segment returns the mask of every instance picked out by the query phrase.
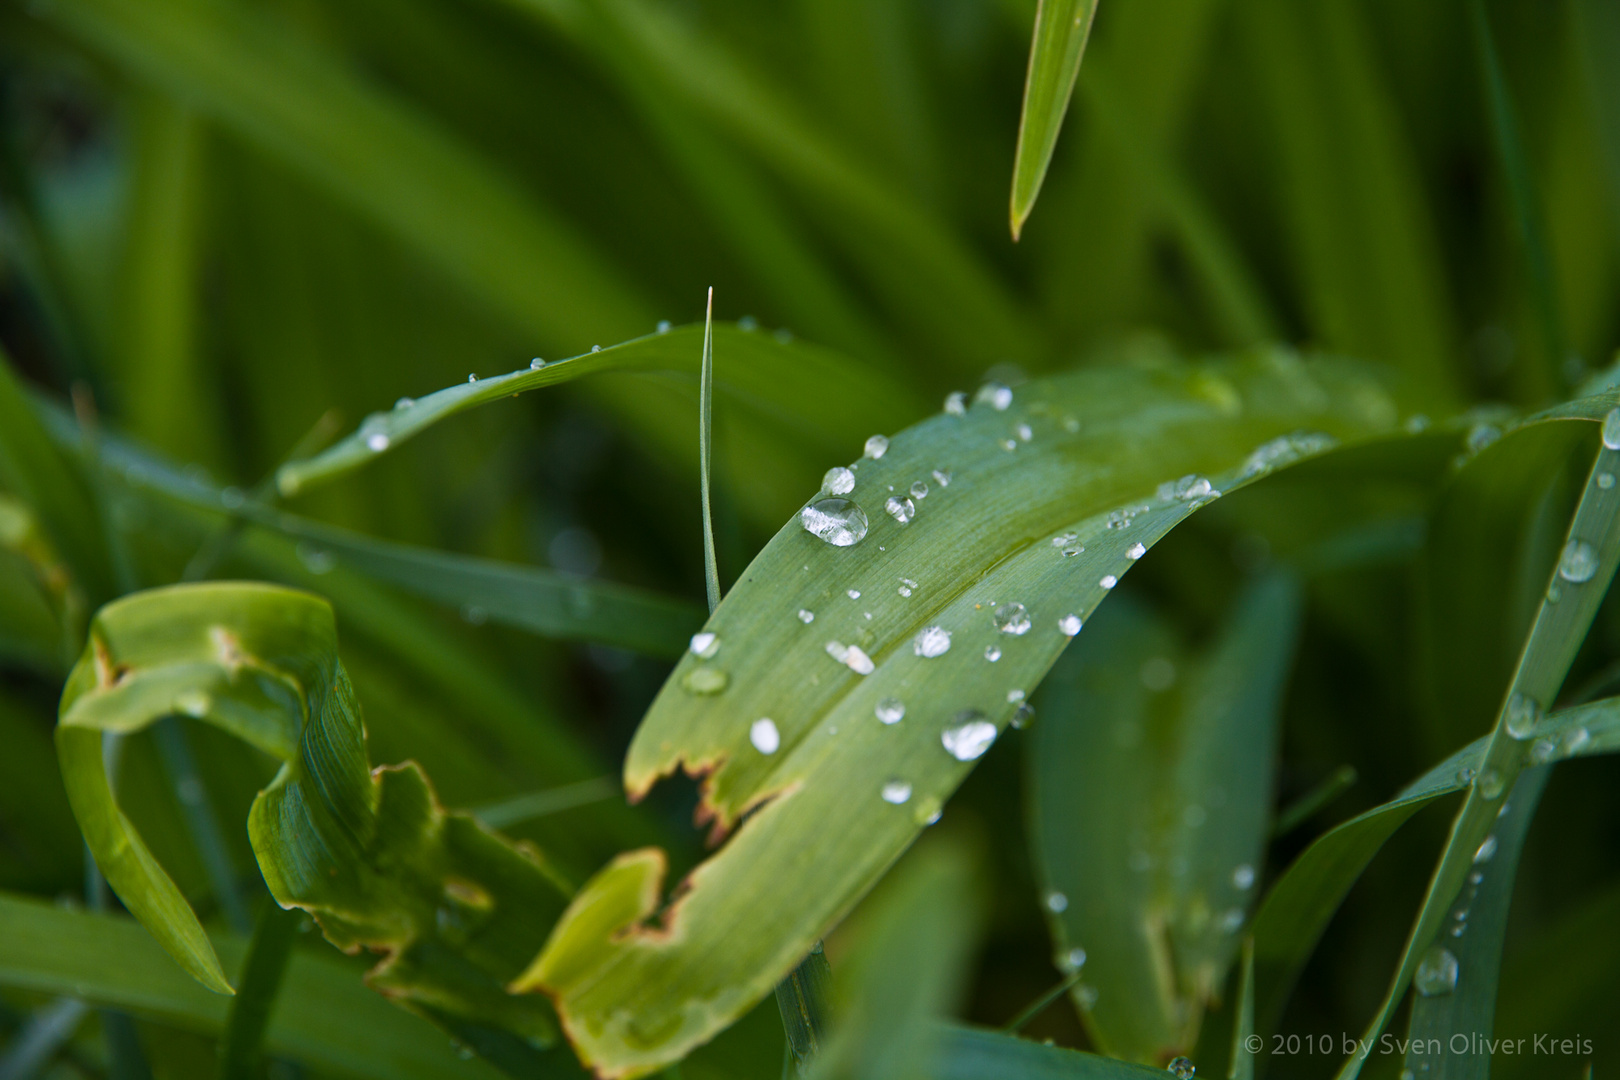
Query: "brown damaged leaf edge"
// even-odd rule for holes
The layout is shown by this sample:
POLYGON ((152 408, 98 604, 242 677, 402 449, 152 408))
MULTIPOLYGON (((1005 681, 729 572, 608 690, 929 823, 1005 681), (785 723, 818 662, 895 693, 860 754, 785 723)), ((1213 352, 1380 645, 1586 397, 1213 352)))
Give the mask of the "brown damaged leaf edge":
POLYGON ((869 525, 855 546, 833 546, 791 520, 765 548, 709 620, 719 645, 684 655, 635 735, 623 775, 632 797, 679 769, 703 778, 700 817, 727 843, 691 874, 659 915, 666 860, 654 849, 625 854, 583 887, 530 967, 509 987, 548 993, 580 1058, 604 1078, 640 1076, 662 1067, 717 1034, 765 995, 849 910, 939 812, 979 756, 948 750, 941 733, 956 724, 981 724, 985 747, 1009 722, 1081 623, 1155 541, 1217 494, 1329 447, 1395 433, 1401 412, 1376 371, 1336 360, 1304 361, 1288 351, 1258 351, 1234 360, 1195 365, 1170 361, 1083 372, 979 395, 898 434, 852 466, 853 491, 822 490, 813 501, 839 497, 859 508, 869 525), (991 619, 999 603, 1026 604, 1031 627, 1011 637, 991 619), (919 632, 932 626, 951 632, 950 650, 932 654, 913 645, 919 632), (906 702, 902 721, 879 722, 875 706, 889 696, 906 702), (852 644, 874 665, 863 675, 842 661, 852 644), (752 727, 767 719, 771 736, 755 742, 752 727), (896 515, 888 503, 910 497, 912 511, 896 515))

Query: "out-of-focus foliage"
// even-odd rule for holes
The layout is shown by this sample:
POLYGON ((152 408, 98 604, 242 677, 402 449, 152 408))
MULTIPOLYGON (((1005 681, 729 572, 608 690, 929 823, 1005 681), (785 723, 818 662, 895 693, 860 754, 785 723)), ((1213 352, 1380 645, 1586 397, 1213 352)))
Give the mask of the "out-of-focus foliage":
MULTIPOLYGON (((677 958, 734 995, 679 1067, 688 1079, 774 1076, 784 1053, 768 985, 822 932, 841 1003, 885 1002, 830 1043, 829 1075, 1133 1076, 1137 1067, 1062 1049, 1112 1050, 1161 1068, 1179 1053, 1221 1076, 1241 1029, 1239 942, 1253 937, 1252 1028, 1262 1039, 1360 1031, 1455 928, 1460 992, 1417 999, 1410 1030, 1566 1036, 1620 1027, 1620 939, 1611 930, 1620 809, 1609 705, 1565 707, 1613 694, 1620 622, 1601 594, 1616 556, 1593 422, 1613 406, 1620 309, 1620 20, 1606 0, 1108 0, 809 0, 774 6, 715 0, 7 0, 0 2, 0 895, 0 1076, 209 1075, 221 1026, 252 1030, 113 912, 136 894, 90 868, 51 729, 95 612, 133 592, 216 578, 289 584, 328 598, 374 763, 419 763, 374 783, 427 775, 443 807, 484 809, 572 889, 656 846, 669 873, 621 912, 626 955, 721 897, 715 868, 739 875, 733 905, 761 895, 746 951, 716 932, 712 964, 677 958), (947 697, 1008 722, 1059 649, 1022 658, 984 614, 973 657, 893 729, 873 716, 878 685, 915 659, 908 642, 955 603, 1021 602, 1048 622, 1067 584, 1023 578, 1024 547, 1097 510, 1101 540, 1057 564, 1099 580, 1102 553, 1152 545, 1032 699, 1038 731, 1005 731, 972 769, 942 755, 936 725, 947 697), (698 317, 715 286, 713 512, 726 692, 692 706, 679 681, 710 658, 672 659, 702 624, 704 565, 698 465, 698 317), (1158 483, 1235 468, 1265 439, 1297 429, 1379 437, 1255 478, 1164 535, 1151 518, 1108 530, 1107 510, 1155 502, 1158 483), (872 844, 854 802, 824 836, 807 824, 786 867, 745 857, 800 800, 858 798, 886 812, 861 763, 946 804, 929 845, 900 856, 919 823, 872 844), (1268 368, 1304 406, 1264 431, 1220 365, 1264 364, 1289 350, 1342 357, 1387 393, 1388 415, 1339 428, 1322 417, 1357 412, 1346 383, 1313 392, 1291 359, 1268 368), (823 476, 881 430, 894 448, 858 470, 872 535, 854 550, 823 548, 793 520, 823 476), (1532 820, 1504 817, 1491 866, 1473 863, 1496 811, 1480 777, 1557 761, 1532 820), (1298 582, 1298 628, 1246 653, 1237 644, 1261 581, 1298 582), (817 775, 802 756, 825 695, 864 724, 817 775), (625 755, 638 792, 679 760, 708 769, 706 796, 666 779, 635 806, 607 793, 625 755), (1245 731, 1229 765, 1256 788, 1222 802, 1197 746, 1245 731), (804 603, 798 567, 823 562, 887 573, 804 603), (890 896, 846 942, 834 925, 898 855, 890 896), (1280 836, 1270 825, 1349 765, 1360 781, 1280 836), (771 716, 781 745, 780 776, 748 773, 751 722, 771 716), (1547 717, 1529 740, 1506 736, 1510 690, 1535 698, 1547 717), (893 900, 971 876, 973 893, 896 917, 893 900), (1098 916, 1149 922, 1124 960, 1111 954, 1098 916), (991 1033, 1065 979, 1068 990, 1013 1036, 991 1033), (1020 412, 1058 385, 1087 398, 1047 417, 1020 412), (872 652, 871 677, 824 655, 832 640, 872 652), (707 864, 694 810, 732 834, 707 864), (953 389, 969 392, 967 414, 919 422, 953 389), (880 735, 916 741, 893 759, 854 752, 880 735), (1010 412, 972 394, 986 378, 1012 389, 1010 412), (883 506, 928 482, 902 527, 883 506), (896 965, 932 981, 892 994, 896 965)), ((233 981, 254 913, 270 902, 249 810, 285 758, 160 708, 123 736, 66 725, 71 776, 93 777, 195 923, 183 935, 210 979, 233 981)), ((375 998, 317 934, 298 934, 262 1051, 311 1075, 477 1076, 575 1068, 499 1007, 449 1036, 375 998)), ((1620 1068, 1620 1046, 1597 1041, 1536 1075, 1620 1068)), ((1260 1055, 1259 1071, 1326 1077, 1339 1059, 1260 1055)))

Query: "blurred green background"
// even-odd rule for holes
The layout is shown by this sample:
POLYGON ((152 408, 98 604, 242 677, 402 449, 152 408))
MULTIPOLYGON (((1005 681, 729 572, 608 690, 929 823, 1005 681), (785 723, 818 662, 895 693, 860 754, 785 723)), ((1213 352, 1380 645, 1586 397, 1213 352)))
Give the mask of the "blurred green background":
MULTIPOLYGON (((1488 2, 1516 123, 1510 139, 1494 123, 1469 6, 1459 0, 1103 0, 1058 155, 1021 243, 1011 243, 1004 214, 1034 4, 1020 0, 685 0, 9 0, 0 6, 0 341, 26 378, 56 400, 165 456, 199 482, 251 490, 298 446, 329 439, 397 399, 694 321, 712 284, 719 319, 840 350, 895 381, 895 400, 859 403, 899 428, 976 380, 1284 341, 1394 366, 1436 417, 1490 401, 1530 410, 1565 396, 1620 345, 1620 10, 1606 0, 1488 2)), ((284 504, 291 512, 389 539, 654 588, 702 604, 695 379, 617 374, 537 393, 445 423, 364 470, 284 504)), ((611 774, 667 667, 611 647, 549 641, 390 590, 271 530, 247 529, 208 572, 302 583, 332 597, 379 761, 422 760, 449 805, 467 806, 611 774)), ((1350 763, 1362 780, 1331 814, 1368 807, 1487 725, 1523 614, 1488 596, 1471 609, 1488 648, 1439 671, 1420 603, 1432 568, 1420 561, 1316 579, 1286 712, 1282 802, 1350 763)), ((26 599, 21 556, 0 555, 0 887, 49 897, 82 891, 82 856, 48 741, 66 655, 48 613, 26 599)), ((1525 958, 1597 949, 1563 920, 1616 909, 1620 776, 1606 759, 1561 770, 1531 836, 1511 941, 1525 958)), ((952 805, 989 836, 997 883, 968 1015, 1000 1024, 1053 981, 1023 837, 1020 757, 990 755, 952 805)), ((1424 817, 1372 867, 1318 954, 1288 1023, 1299 1031, 1353 1030, 1381 992, 1444 819, 1424 817)), ((859 442, 820 444, 722 397, 716 420, 719 562, 727 584, 832 465, 857 455, 859 442)), ((640 811, 598 800, 519 825, 579 880, 621 847, 657 841, 688 867, 700 854, 689 786, 673 782, 640 811)), ((1139 588, 1191 636, 1207 632, 1232 589, 1187 586, 1240 579, 1247 554, 1230 519, 1191 529, 1144 566, 1139 588)), ((176 581, 209 538, 213 518, 120 488, 111 501, 131 559, 83 587, 91 607, 126 589, 176 581)), ((131 742, 122 798, 205 914, 220 902, 156 746, 131 742)), ((245 749, 198 726, 191 734, 242 890, 260 888, 239 822, 267 767, 245 749)), ((1469 588, 1491 594, 1551 506, 1538 477, 1505 489, 1469 588)), ((1570 1006, 1569 1023, 1614 1024, 1614 969, 1570 1006)), ((1529 959, 1509 984, 1503 1016, 1546 1000, 1529 959)), ((1083 1046, 1079 1023, 1059 1005, 1029 1032, 1083 1046)), ((1592 670, 1620 644, 1620 623, 1605 611, 1583 663, 1592 670)), ((839 433, 849 389, 829 384, 813 407, 839 433)), ((0 1032, 19 1024, 21 998, 0 1009, 0 1032)), ((1305 843, 1298 834, 1275 849, 1278 866, 1305 843)))

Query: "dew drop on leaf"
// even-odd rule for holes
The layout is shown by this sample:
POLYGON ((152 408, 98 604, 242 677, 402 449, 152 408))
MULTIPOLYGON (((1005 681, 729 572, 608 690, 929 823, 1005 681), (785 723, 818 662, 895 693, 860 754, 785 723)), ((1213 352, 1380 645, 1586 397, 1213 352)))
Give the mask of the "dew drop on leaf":
POLYGON ((531 370, 540 370, 544 368, 546 363, 541 357, 533 357, 529 366, 531 370))
POLYGON ((988 661, 993 663, 999 661, 1002 655, 1001 649, 997 646, 992 644, 986 647, 984 651, 984 658, 988 661))
POLYGON ((851 589, 846 590, 846 594, 851 600, 859 599, 861 595, 860 590, 851 589))
POLYGON ((689 671, 683 679, 682 684, 687 691, 695 695, 706 696, 717 694, 723 691, 729 683, 729 676, 723 671, 710 667, 698 666, 689 671))
POLYGON ((951 481, 951 475, 948 471, 936 469, 932 471, 931 475, 939 486, 943 488, 948 487, 951 481))
POLYGON ((1118 581, 1116 575, 1104 575, 1099 581, 1099 585, 1104 589, 1112 589, 1117 585, 1118 581))
POLYGON ((1075 947, 1064 954, 1062 966, 1071 972, 1079 971, 1085 964, 1087 957, 1086 949, 1075 947))
POLYGON ((960 391, 954 391, 947 395, 944 404, 944 411, 948 414, 961 417, 966 411, 966 395, 960 391))
POLYGON ((1070 613, 1059 619, 1058 624, 1060 630, 1065 636, 1072 637, 1078 634, 1082 628, 1082 621, 1077 615, 1070 613))
POLYGON ((1620 450, 1620 408, 1610 409, 1606 415, 1602 424, 1602 440, 1605 447, 1611 450, 1620 450))
POLYGON ((913 500, 921 500, 926 498, 929 493, 928 485, 924 482, 920 480, 912 483, 909 487, 909 493, 913 500))
POLYGON ((1027 727, 1034 717, 1035 709, 1029 704, 1025 702, 1017 705, 1010 720, 1011 727, 1021 730, 1027 727))
POLYGON ((845 495, 852 491, 855 485, 855 475, 848 467, 838 466, 828 470, 824 475, 822 482, 823 489, 832 495, 845 495))
POLYGON ((199 719, 206 717, 214 705, 211 696, 202 690, 192 689, 183 692, 176 697, 174 703, 174 710, 183 715, 199 719))
POLYGON ((1419 993, 1426 997, 1444 996, 1453 992, 1457 984, 1459 972, 1458 960, 1450 951, 1442 947, 1434 946, 1425 953, 1418 964, 1413 982, 1419 993))
POLYGON ((1478 846, 1472 861, 1475 865, 1489 862, 1494 856, 1497 850, 1498 842, 1494 835, 1490 835, 1478 846))
POLYGON ((751 744, 761 753, 768 755, 776 752, 780 745, 780 734, 773 720, 769 718, 760 718, 752 723, 749 736, 751 744))
POLYGON ((963 762, 975 760, 983 755, 996 739, 997 731, 995 725, 986 720, 983 713, 975 709, 968 709, 958 713, 953 724, 942 732, 941 739, 944 748, 956 759, 963 762))
POLYGON ((938 657, 949 650, 951 642, 950 632, 938 626, 930 626, 919 632, 915 637, 913 643, 915 655, 926 658, 938 657))
POLYGON ((865 512, 855 503, 839 498, 831 498, 821 500, 801 510, 801 522, 806 531, 835 547, 849 547, 861 541, 867 535, 869 524, 865 512))
POLYGON ((414 399, 408 396, 397 399, 394 405, 394 410, 405 410, 409 409, 415 405, 414 399))
POLYGON ((803 624, 809 624, 814 621, 815 616, 813 612, 808 609, 800 608, 797 613, 797 617, 803 624))
POLYGON ((1480 793, 1486 800, 1494 800, 1500 797, 1504 790, 1505 782, 1500 772, 1494 769, 1488 769, 1480 776, 1477 786, 1480 793))
POLYGON ((1022 603, 1010 602, 999 606, 994 610, 993 619, 996 629, 1003 634, 1022 636, 1032 627, 1032 621, 1026 608, 1022 603))
POLYGON ((369 435, 366 441, 367 446, 371 451, 379 453, 389 448, 390 440, 388 435, 379 432, 369 435))
POLYGON ((889 446, 889 441, 887 437, 880 434, 875 434, 867 439, 863 447, 864 456, 875 460, 883 457, 889 446))
POLYGON ((1014 429, 1014 433, 1020 441, 1027 443, 1031 441, 1033 433, 1031 427, 1026 423, 1020 423, 1014 429))
POLYGON ((891 495, 885 502, 885 511, 901 525, 905 525, 916 516, 916 506, 910 498, 899 498, 891 495))
POLYGON ((720 647, 720 640, 717 634, 705 631, 693 635, 690 642, 690 653, 704 659, 713 657, 718 651, 720 647))
POLYGON ((892 725, 901 721, 905 714, 905 705, 900 699, 893 697, 887 697, 878 701, 874 710, 876 718, 886 725, 892 725))
POLYGON ((1609 490, 1614 486, 1615 478, 1613 472, 1599 472, 1595 478, 1595 483, 1600 489, 1609 490))
POLYGON ((1519 740, 1529 738, 1541 721, 1543 713, 1541 706, 1535 699, 1521 693, 1514 693, 1509 699, 1505 712, 1505 729, 1512 738, 1519 740))
POLYGON ((1245 863, 1238 866, 1233 871, 1232 880, 1234 887, 1240 890, 1248 890, 1255 882, 1255 870, 1253 866, 1245 863))
POLYGON ((1592 579, 1598 569, 1598 559, 1595 549, 1586 540, 1570 539, 1563 550, 1558 569, 1560 577, 1572 583, 1583 583, 1592 579))
POLYGON ((1196 1075, 1196 1068, 1189 1058, 1182 1056, 1174 1059, 1167 1065, 1167 1071, 1180 1080, 1189 1080, 1196 1075))
POLYGON ((1010 388, 1000 382, 988 382, 981 387, 975 397, 975 401, 988 403, 998 411, 1005 411, 1010 405, 1013 399, 1013 393, 1010 388))
POLYGON ((1126 551, 1127 557, 1134 561, 1143 557, 1147 550, 1144 544, 1136 542, 1126 551))
POLYGON ((881 790, 881 796, 885 802, 895 805, 899 805, 908 801, 912 792, 912 786, 909 782, 899 779, 894 779, 885 783, 881 790))
POLYGON ((1006 699, 1008 703, 1016 704, 1025 700, 1026 694, 1024 690, 1020 689, 1012 689, 1007 692, 1006 699))
POLYGON ((1066 910, 1069 902, 1065 894, 1056 890, 1051 890, 1045 895, 1044 902, 1048 910, 1054 913, 1060 913, 1066 910))

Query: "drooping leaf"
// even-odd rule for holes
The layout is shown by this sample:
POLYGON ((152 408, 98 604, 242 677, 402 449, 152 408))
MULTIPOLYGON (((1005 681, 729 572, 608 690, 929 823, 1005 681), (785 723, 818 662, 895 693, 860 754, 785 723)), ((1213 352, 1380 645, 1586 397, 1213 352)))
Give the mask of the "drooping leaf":
POLYGON ((1038 0, 1014 161, 1010 213, 1012 235, 1016 241, 1040 191, 1069 105, 1097 6, 1096 0, 1038 0))
POLYGON ((372 985, 477 1044, 485 1028, 540 1046, 553 1036, 550 1014, 533 999, 513 998, 501 989, 542 942, 567 893, 532 848, 517 848, 464 814, 444 811, 415 764, 370 770, 357 703, 337 655, 335 626, 329 604, 309 594, 274 586, 226 583, 171 587, 134 594, 98 612, 84 657, 71 674, 62 701, 58 740, 71 800, 93 854, 120 899, 184 967, 215 990, 230 989, 196 917, 114 800, 101 759, 102 732, 130 733, 172 714, 191 715, 241 738, 284 763, 274 782, 254 800, 247 827, 267 885, 279 904, 311 911, 333 943, 351 951, 363 946, 386 956, 367 978, 372 985))
MULTIPOLYGON (((68 994, 94 1005, 114 1007, 190 1030, 217 1033, 225 1022, 228 1000, 206 990, 176 965, 132 919, 67 909, 36 899, 0 894, 0 985, 37 992, 68 994)), ((481 1060, 459 1058, 440 1031, 391 1005, 359 983, 350 964, 297 950, 290 960, 278 1006, 269 1018, 265 1044, 269 1052, 324 1070, 379 1080, 493 1080, 501 1074, 481 1060)), ((227 971, 238 971, 246 946, 238 937, 222 936, 214 939, 227 971)))
POLYGON ((608 1075, 646 1072, 712 1035, 771 988, 926 825, 1116 580, 1168 529, 1221 491, 1345 439, 1364 439, 1392 429, 1395 406, 1379 383, 1357 368, 1262 353, 1228 364, 1086 372, 1012 390, 991 384, 971 409, 955 408, 888 441, 874 441, 852 471, 829 473, 827 490, 765 548, 709 622, 713 649, 683 658, 637 734, 624 771, 627 789, 638 795, 675 767, 705 775, 703 811, 721 833, 749 817, 720 853, 697 869, 659 927, 641 925, 659 906, 663 859, 657 851, 629 854, 584 889, 521 985, 553 993, 570 1036, 586 1061, 608 1075))
POLYGON ((1240 938, 1267 844, 1282 688, 1290 667, 1299 618, 1299 586, 1280 574, 1249 587, 1206 654, 1190 655, 1163 622, 1123 604, 1105 611, 1042 693, 1042 722, 1030 746, 1034 846, 1058 967, 1085 975, 1073 993, 1096 1043, 1114 1055, 1149 1062, 1192 1050, 1209 999, 1219 992, 1240 938))

